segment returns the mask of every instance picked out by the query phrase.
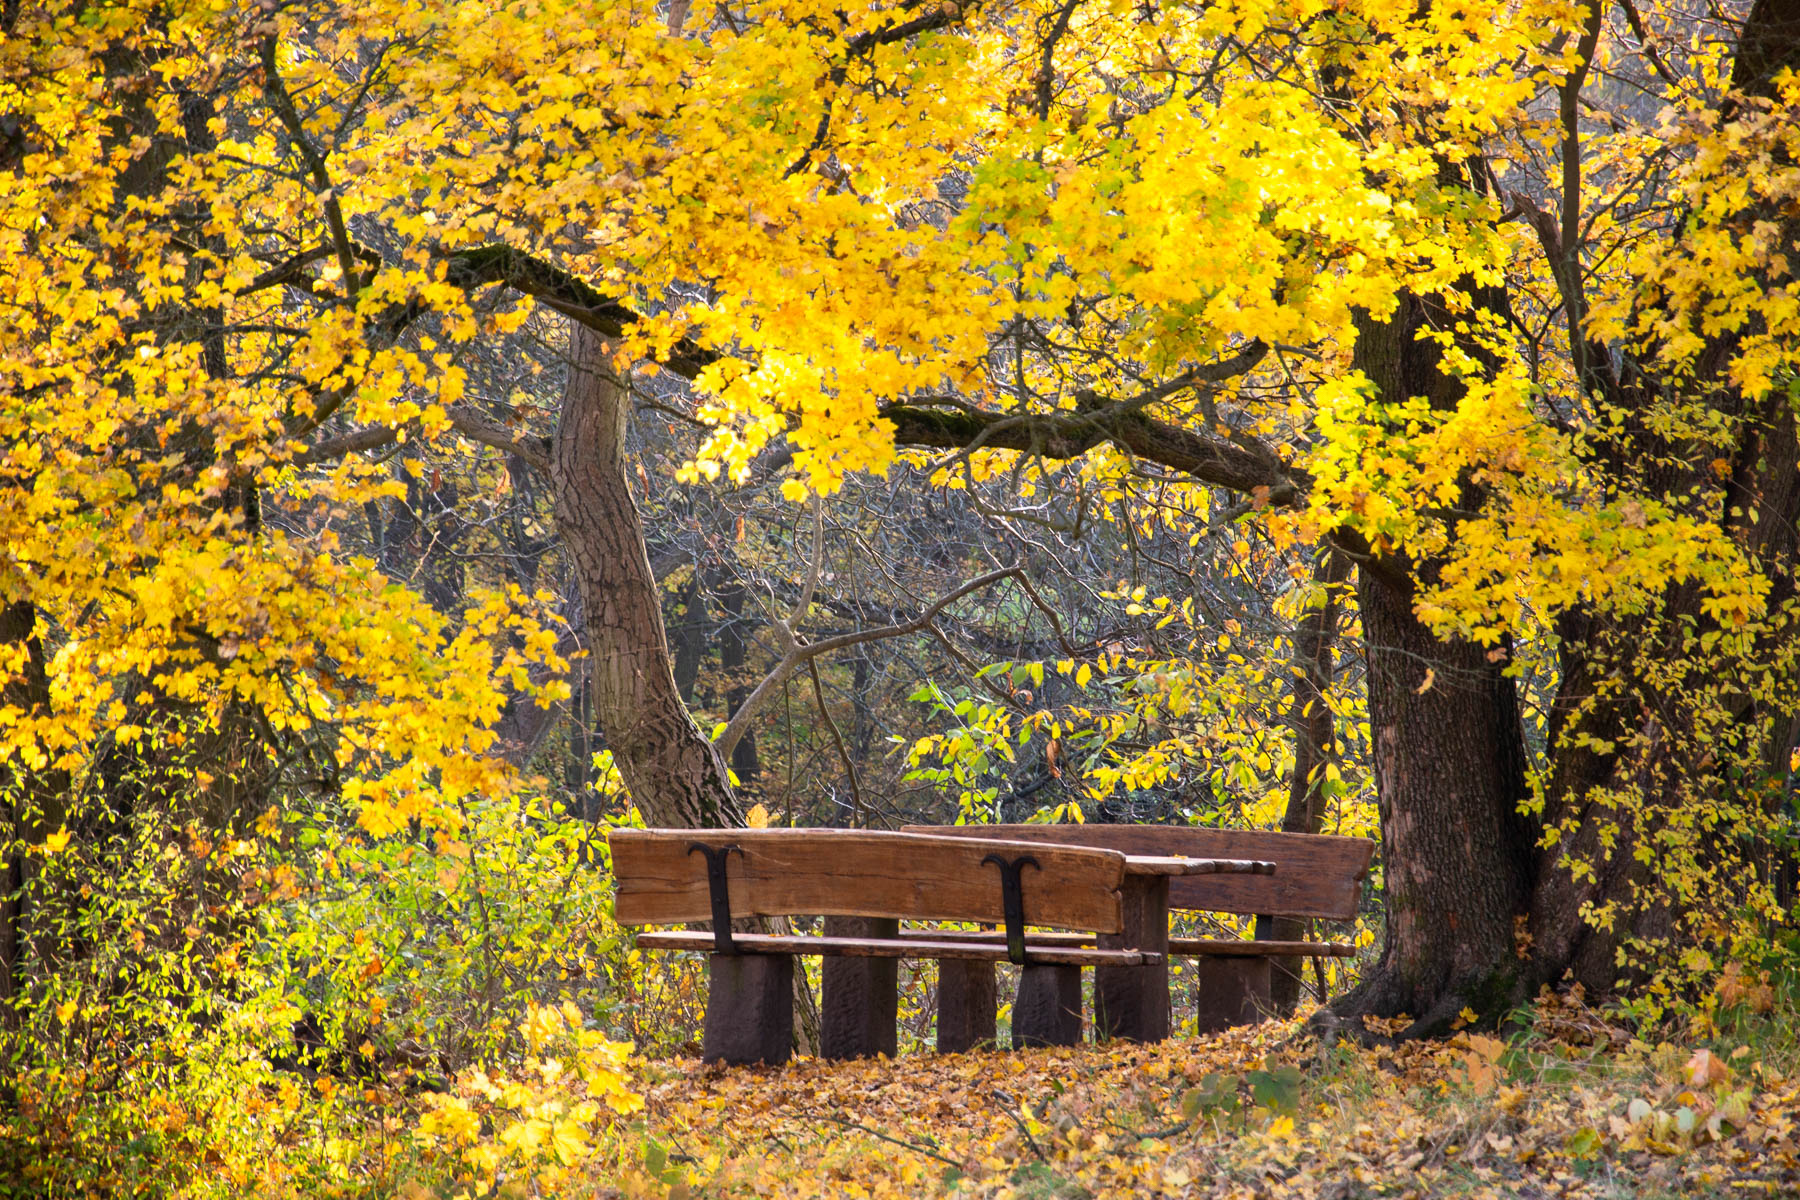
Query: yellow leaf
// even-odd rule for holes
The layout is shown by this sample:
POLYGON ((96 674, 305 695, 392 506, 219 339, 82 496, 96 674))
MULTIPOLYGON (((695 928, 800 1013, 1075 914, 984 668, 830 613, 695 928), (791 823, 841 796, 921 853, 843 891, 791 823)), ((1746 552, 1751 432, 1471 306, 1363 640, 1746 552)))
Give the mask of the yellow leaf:
POLYGON ((1416 690, 1416 694, 1422 695, 1429 690, 1434 685, 1435 679, 1435 674, 1434 669, 1428 667, 1422 682, 1416 690))
POLYGON ((43 844, 43 848, 46 854, 55 854, 63 851, 69 843, 72 835, 65 826, 56 833, 47 836, 43 844))
POLYGON ((764 805, 758 803, 750 809, 746 816, 746 822, 749 828, 768 828, 770 820, 770 816, 764 805))

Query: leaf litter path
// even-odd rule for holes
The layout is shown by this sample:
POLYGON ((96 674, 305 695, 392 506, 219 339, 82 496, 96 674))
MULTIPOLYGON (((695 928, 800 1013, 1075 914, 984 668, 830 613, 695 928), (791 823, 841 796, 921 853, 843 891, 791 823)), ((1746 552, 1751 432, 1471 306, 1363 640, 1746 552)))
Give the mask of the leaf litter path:
POLYGON ((1393 1047, 1320 1046, 1295 1023, 1275 1023, 1149 1047, 1126 1045, 835 1062, 799 1059, 779 1068, 706 1068, 690 1061, 647 1064, 642 1154, 617 1179, 620 1194, 662 1196, 1299 1197, 1345 1200, 1361 1197, 1515 1197, 1800 1196, 1800 1080, 1731 1047, 1650 1046, 1618 1035, 1571 1041, 1535 1034, 1506 1041, 1478 1035, 1393 1047))

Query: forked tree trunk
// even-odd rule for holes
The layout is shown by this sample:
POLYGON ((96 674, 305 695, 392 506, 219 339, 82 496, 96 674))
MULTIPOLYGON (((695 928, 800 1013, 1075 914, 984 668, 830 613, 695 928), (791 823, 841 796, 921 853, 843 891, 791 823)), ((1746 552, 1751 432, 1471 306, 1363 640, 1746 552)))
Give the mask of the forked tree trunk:
MULTIPOLYGON (((1793 718, 1780 699, 1733 702, 1712 677, 1678 681, 1701 707, 1669 693, 1682 642, 1712 628, 1693 585, 1670 587, 1653 613, 1618 617, 1572 611, 1559 622, 1561 677, 1553 721, 1546 815, 1571 831, 1550 845, 1539 820, 1522 817, 1522 746, 1514 687, 1477 647, 1439 641, 1414 618, 1411 579, 1431 577, 1431 563, 1405 573, 1362 570, 1359 593, 1369 658, 1370 702, 1387 874, 1388 940, 1382 960, 1359 990, 1333 1007, 1341 1016, 1411 1014, 1415 1033, 1440 1033, 1464 1005, 1492 1020, 1545 984, 1572 981, 1607 991, 1622 974, 1618 952, 1623 935, 1654 938, 1674 932, 1679 915, 1644 889, 1657 887, 1657 867, 1638 858, 1639 836, 1653 836, 1656 813, 1709 802, 1722 789, 1747 791, 1756 781, 1705 778, 1705 764, 1721 713, 1737 722, 1725 730, 1740 761, 1778 771, 1793 718), (1615 808, 1617 793, 1649 806, 1652 825, 1636 832, 1615 808), (1616 905, 1622 925, 1610 931, 1593 929, 1584 912, 1616 905), (1568 866, 1576 859, 1594 868, 1577 879, 1568 866), (1420 693, 1427 668, 1434 686, 1420 693)), ((1705 394, 1736 435, 1720 522, 1771 579, 1771 605, 1795 595, 1795 527, 1800 517, 1796 423, 1786 400, 1753 405, 1730 383, 1727 368, 1744 331, 1713 332, 1684 388, 1697 400, 1705 394)), ((1455 385, 1437 370, 1436 350, 1413 337, 1425 305, 1407 296, 1396 320, 1359 327, 1358 362, 1388 397, 1424 395, 1441 405, 1455 385)), ((1628 417, 1619 463, 1662 463, 1640 478, 1619 480, 1675 500, 1704 493, 1712 484, 1677 448, 1658 446, 1646 414, 1660 401, 1662 380, 1606 383, 1605 402, 1628 417)), ((1752 95, 1773 96, 1773 76, 1800 63, 1800 0, 1756 0, 1744 24, 1732 86, 1752 95)), ((1733 223, 1776 222, 1784 245, 1800 227, 1790 210, 1737 213, 1733 223)), ((1686 669, 1700 677, 1724 665, 1695 659, 1686 669)), ((1764 274, 1762 286, 1782 286, 1786 276, 1764 274)), ((1774 646, 1752 652, 1773 660, 1774 646)))
POLYGON ((594 332, 572 324, 568 377, 551 458, 556 522, 577 574, 589 643, 591 706, 626 786, 648 825, 711 828, 744 822, 722 761, 683 703, 672 670, 659 598, 627 472, 625 442, 630 408, 628 390, 613 369, 610 346, 594 332))

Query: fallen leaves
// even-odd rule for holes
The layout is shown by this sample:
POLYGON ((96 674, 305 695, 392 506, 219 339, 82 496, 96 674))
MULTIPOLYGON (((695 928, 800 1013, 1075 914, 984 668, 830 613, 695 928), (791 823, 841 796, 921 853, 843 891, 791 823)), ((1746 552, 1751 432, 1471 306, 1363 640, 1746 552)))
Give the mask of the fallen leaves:
POLYGON ((1239 1197, 1464 1196, 1617 1196, 1626 1181, 1676 1194, 1794 1194, 1800 1187, 1793 1114, 1800 1113, 1800 1090, 1765 1068, 1730 1067, 1715 1052, 1614 1045, 1602 1030, 1582 1026, 1587 1043, 1465 1034, 1445 1043, 1406 1043, 1378 1050, 1316 1044, 1295 1024, 1270 1024, 1154 1046, 1115 1044, 1069 1049, 829 1062, 799 1059, 776 1069, 723 1069, 662 1062, 645 1088, 647 1126, 661 1146, 679 1146, 691 1158, 684 1179, 695 1195, 722 1196, 1239 1197))

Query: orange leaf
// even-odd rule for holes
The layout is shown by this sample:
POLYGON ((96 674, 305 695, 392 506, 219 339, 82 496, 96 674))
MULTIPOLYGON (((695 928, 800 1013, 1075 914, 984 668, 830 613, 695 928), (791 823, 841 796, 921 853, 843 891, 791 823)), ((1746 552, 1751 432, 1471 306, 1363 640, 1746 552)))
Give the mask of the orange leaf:
POLYGON ((1729 1067, 1708 1049, 1700 1049, 1693 1054, 1684 1067, 1684 1075, 1689 1084, 1696 1088, 1704 1088, 1727 1080, 1731 1073, 1729 1067))

